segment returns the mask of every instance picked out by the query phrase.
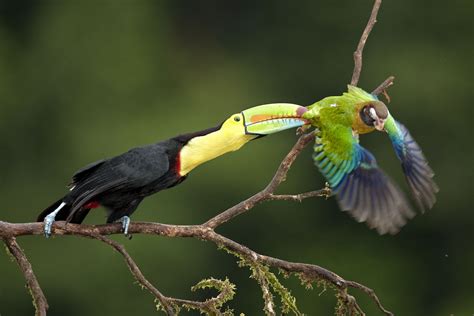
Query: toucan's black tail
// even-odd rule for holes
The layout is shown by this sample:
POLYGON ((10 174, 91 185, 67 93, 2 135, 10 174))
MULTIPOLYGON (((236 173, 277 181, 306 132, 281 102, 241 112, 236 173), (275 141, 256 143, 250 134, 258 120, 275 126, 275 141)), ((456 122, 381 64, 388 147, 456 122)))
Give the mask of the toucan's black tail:
MULTIPOLYGON (((54 211, 64 202, 64 198, 57 201, 43 211, 41 213, 37 218, 37 222, 43 222, 46 216, 54 211)), ((65 221, 68 217, 72 209, 72 204, 66 203, 60 210, 55 217, 55 221, 65 221)), ((88 215, 89 209, 82 208, 74 214, 73 218, 69 222, 74 223, 80 224, 84 219, 88 215)))

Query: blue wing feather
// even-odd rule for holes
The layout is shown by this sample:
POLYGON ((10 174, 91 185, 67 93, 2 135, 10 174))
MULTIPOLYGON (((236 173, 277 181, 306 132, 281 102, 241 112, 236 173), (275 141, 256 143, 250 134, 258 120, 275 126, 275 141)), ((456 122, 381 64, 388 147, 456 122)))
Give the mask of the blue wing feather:
POLYGON ((419 146, 411 135, 406 127, 400 123, 390 118, 389 124, 386 129, 396 154, 401 162, 402 168, 414 198, 422 211, 433 206, 436 201, 436 193, 440 190, 433 179, 434 173, 430 167, 419 146))

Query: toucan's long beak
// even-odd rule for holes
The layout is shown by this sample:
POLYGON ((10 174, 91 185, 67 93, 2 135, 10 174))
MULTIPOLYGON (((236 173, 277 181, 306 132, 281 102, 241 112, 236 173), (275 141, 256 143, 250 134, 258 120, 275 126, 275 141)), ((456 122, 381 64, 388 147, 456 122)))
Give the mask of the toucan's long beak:
POLYGON ((288 129, 302 126, 309 123, 300 116, 308 110, 305 107, 294 104, 286 103, 275 103, 273 104, 267 104, 253 107, 241 112, 244 119, 245 130, 246 134, 253 135, 267 135, 288 129))

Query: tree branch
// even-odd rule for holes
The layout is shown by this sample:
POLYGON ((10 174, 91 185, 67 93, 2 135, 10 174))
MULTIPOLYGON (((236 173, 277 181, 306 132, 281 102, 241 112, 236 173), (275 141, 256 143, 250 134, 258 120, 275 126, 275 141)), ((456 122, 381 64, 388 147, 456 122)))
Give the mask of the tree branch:
POLYGON ((376 20, 379 9, 381 5, 381 0, 375 0, 370 17, 360 39, 356 50, 353 54, 354 60, 354 67, 351 81, 351 85, 357 86, 362 68, 362 54, 367 40, 374 26, 377 21, 376 20))
MULTIPOLYGON (((216 232, 211 228, 204 225, 170 225, 158 223, 142 222, 131 222, 128 233, 137 234, 145 234, 172 237, 190 237, 213 242, 218 246, 226 248, 249 260, 258 262, 291 273, 299 273, 309 280, 323 280, 329 283, 341 293, 348 288, 354 288, 362 290, 370 296, 381 310, 387 315, 393 315, 384 308, 373 290, 359 283, 352 281, 348 281, 331 271, 317 265, 291 262, 260 254, 216 232)), ((167 297, 160 293, 143 275, 133 260, 121 245, 103 235, 122 234, 122 229, 119 223, 100 225, 87 225, 67 224, 63 222, 58 222, 53 225, 53 235, 74 235, 97 239, 111 246, 123 256, 129 268, 136 280, 146 288, 166 307, 173 306, 169 303, 179 303, 184 301, 167 297)), ((0 221, 0 236, 9 240, 14 236, 37 235, 43 235, 43 223, 11 223, 0 221)))
POLYGON ((45 316, 49 307, 45 296, 33 271, 32 267, 25 254, 19 245, 14 237, 7 237, 1 236, 9 252, 13 257, 16 261, 25 278, 32 297, 33 301, 36 311, 36 316, 45 316))
POLYGON ((159 302, 167 314, 172 315, 174 314, 174 310, 172 305, 169 299, 163 295, 160 291, 149 282, 142 273, 138 266, 125 249, 125 247, 117 242, 109 238, 107 238, 99 234, 89 233, 82 234, 82 236, 88 237, 99 240, 110 246, 123 256, 126 263, 130 271, 136 280, 145 288, 152 293, 159 302))
POLYGON ((389 76, 385 81, 381 83, 378 87, 371 92, 374 95, 378 95, 383 93, 389 103, 390 103, 390 97, 389 99, 387 92, 386 94, 386 89, 393 85, 393 82, 395 78, 394 76, 389 76))
POLYGON ((281 200, 294 201, 301 202, 305 199, 313 197, 324 197, 329 198, 331 195, 331 191, 329 187, 326 187, 320 190, 313 191, 297 194, 289 195, 291 194, 281 194, 277 195, 271 194, 270 193, 269 200, 281 200))

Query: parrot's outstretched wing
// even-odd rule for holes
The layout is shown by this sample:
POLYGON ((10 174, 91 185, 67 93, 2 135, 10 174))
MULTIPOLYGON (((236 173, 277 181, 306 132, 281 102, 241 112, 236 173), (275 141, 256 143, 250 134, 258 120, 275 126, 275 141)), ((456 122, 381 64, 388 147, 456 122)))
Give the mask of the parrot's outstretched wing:
POLYGON ((422 211, 432 208, 436 200, 435 194, 440 190, 433 179, 434 173, 430 167, 419 146, 410 134, 405 126, 393 119, 390 115, 385 124, 385 128, 390 138, 397 156, 401 162, 402 168, 414 198, 422 211))
POLYGON ((322 130, 317 134, 313 157, 315 164, 328 181, 342 210, 347 211, 359 222, 366 222, 370 228, 374 228, 381 234, 389 233, 394 234, 405 224, 407 220, 415 215, 411 209, 403 193, 377 165, 375 158, 370 152, 358 144, 358 140, 353 136, 351 127, 339 126, 333 127, 327 131, 322 130))

